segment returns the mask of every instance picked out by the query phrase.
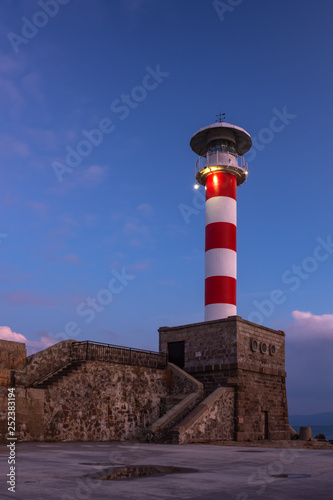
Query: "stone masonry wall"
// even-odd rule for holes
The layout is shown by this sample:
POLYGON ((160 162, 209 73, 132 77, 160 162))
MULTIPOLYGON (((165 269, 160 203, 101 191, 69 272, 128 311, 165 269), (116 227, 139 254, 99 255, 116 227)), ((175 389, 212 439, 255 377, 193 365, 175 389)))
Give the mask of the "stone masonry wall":
POLYGON ((24 365, 26 361, 26 348, 24 343, 14 342, 12 341, 0 340, 0 386, 12 386, 14 383, 14 374, 15 370, 21 369, 24 365))
MULTIPOLYGON (((171 394, 178 394, 178 387, 171 368, 158 369, 146 367, 95 361, 86 361, 76 370, 44 389, 16 387, 16 428, 18 441, 96 441, 123 440, 142 437, 146 428, 161 417, 161 400, 171 394)), ((4 442, 6 438, 7 422, 7 387, 0 387, 0 441, 4 442)), ((180 386, 180 393, 192 392, 193 386, 192 382, 185 377, 180 386)), ((176 377, 179 383, 181 376, 178 369, 176 377)))
POLYGON ((71 346, 73 341, 71 340, 65 340, 26 358, 25 366, 19 371, 16 372, 16 385, 21 386, 27 386, 31 384, 39 378, 45 376, 57 367, 62 365, 70 361, 71 346))
POLYGON ((191 373, 199 371, 204 371, 209 367, 219 367, 222 361, 226 368, 237 362, 237 341, 235 324, 237 319, 231 320, 227 319, 193 324, 176 327, 162 327, 158 330, 160 334, 160 340, 159 347, 160 351, 167 354, 168 350, 167 344, 170 342, 185 341, 185 370, 191 373))
POLYGON ((285 376, 285 333, 280 331, 273 330, 244 320, 238 319, 237 324, 237 361, 240 366, 245 369, 253 369, 256 371, 261 370, 285 376), (252 345, 255 341, 258 345, 252 345), (266 347, 266 352, 262 351, 266 347))
MULTIPOLYGON (((45 392, 39 389, 16 387, 15 390, 15 406, 16 436, 19 441, 29 441, 40 440, 44 434, 44 414, 45 392)), ((8 425, 7 419, 8 403, 8 387, 0 387, 0 442, 6 442, 6 436, 8 425)))
POLYGON ((288 424, 288 414, 286 393, 285 380, 283 377, 272 375, 264 375, 253 372, 243 371, 239 377, 239 383, 237 387, 236 405, 237 423, 236 429, 237 435, 237 440, 256 440, 265 439, 265 429, 264 412, 267 412, 268 420, 268 438, 272 440, 280 440, 289 439, 290 435, 288 424))
POLYGON ((147 427, 160 417, 160 399, 168 394, 169 390, 168 383, 169 375, 166 370, 100 362, 88 361, 76 372, 70 374, 58 383, 46 389, 45 400, 45 439, 58 441, 121 440, 139 437, 147 427))
POLYGON ((288 416, 285 376, 285 336, 284 332, 274 330, 242 320, 238 320, 237 325, 238 365, 236 407, 235 409, 238 419, 236 426, 237 440, 255 440, 268 438, 273 439, 289 439, 288 416), (265 431, 265 412, 267 413, 268 429, 265 431))
POLYGON ((160 338, 160 351, 167 354, 169 342, 185 341, 185 370, 205 385, 205 394, 209 394, 218 387, 229 386, 235 387, 235 430, 237 439, 264 439, 268 435, 264 425, 268 417, 268 434, 271 439, 288 439, 288 415, 285 380, 285 334, 244 320, 237 316, 224 319, 170 328, 165 327, 159 328, 160 338))
POLYGON ((172 430, 178 432, 178 441, 180 444, 223 440, 228 441, 234 440, 234 388, 222 388, 218 389, 202 402, 186 419, 172 430))
POLYGON ((90 343, 80 342, 76 342, 72 340, 66 340, 54 345, 27 358, 24 367, 16 373, 16 384, 20 386, 28 386, 41 378, 45 377, 56 368, 66 364, 74 360, 87 360, 106 361, 111 363, 145 366, 155 368, 165 368, 165 358, 162 354, 140 350, 90 343))

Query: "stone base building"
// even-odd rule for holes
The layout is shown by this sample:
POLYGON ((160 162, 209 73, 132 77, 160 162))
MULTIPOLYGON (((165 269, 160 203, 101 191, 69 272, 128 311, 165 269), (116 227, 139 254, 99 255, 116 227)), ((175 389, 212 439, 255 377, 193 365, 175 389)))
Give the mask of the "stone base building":
POLYGON ((167 354, 170 361, 177 364, 196 379, 204 384, 205 394, 209 394, 219 387, 233 388, 235 396, 234 411, 234 426, 235 440, 289 439, 288 411, 287 406, 285 360, 285 333, 267 328, 244 320, 239 315, 224 319, 169 328, 165 327, 160 328, 160 351, 167 354))
POLYGON ((102 441, 136 439, 181 443, 237 440, 290 439, 285 380, 285 334, 244 320, 236 315, 225 319, 180 326, 159 328, 160 353, 90 342, 63 341, 27 358, 25 344, 0 340, 0 440, 5 443, 7 437, 8 387, 15 387, 16 413, 16 435, 19 441, 102 441))

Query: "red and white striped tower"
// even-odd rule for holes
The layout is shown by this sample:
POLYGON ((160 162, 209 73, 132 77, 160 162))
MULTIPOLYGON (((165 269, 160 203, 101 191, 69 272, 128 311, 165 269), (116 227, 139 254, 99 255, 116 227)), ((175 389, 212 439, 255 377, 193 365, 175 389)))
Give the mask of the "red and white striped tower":
POLYGON ((196 178, 199 184, 205 185, 206 194, 205 255, 205 321, 225 318, 237 314, 236 301, 237 263, 236 231, 237 225, 237 205, 236 201, 237 187, 247 179, 247 165, 242 155, 249 151, 252 145, 251 137, 244 129, 224 122, 218 122, 201 129, 191 138, 190 145, 193 151, 199 155, 196 165, 196 178))

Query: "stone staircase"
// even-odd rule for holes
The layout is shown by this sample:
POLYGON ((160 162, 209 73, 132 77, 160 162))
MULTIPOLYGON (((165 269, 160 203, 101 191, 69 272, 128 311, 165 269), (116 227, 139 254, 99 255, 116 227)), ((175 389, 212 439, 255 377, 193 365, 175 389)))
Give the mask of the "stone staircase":
POLYGON ((79 369, 85 361, 71 361, 66 364, 58 368, 41 379, 34 382, 30 387, 36 388, 40 388, 44 389, 60 380, 65 377, 69 374, 79 369))
POLYGON ((191 387, 191 392, 185 392, 178 394, 171 394, 161 399, 160 406, 160 418, 147 429, 145 433, 145 439, 150 442, 171 443, 174 441, 174 434, 171 430, 185 419, 192 411, 204 398, 203 384, 198 381, 175 365, 169 363, 169 366, 176 376, 181 376, 189 382, 191 387))
POLYGON ((186 394, 172 394, 160 399, 160 418, 170 411, 173 408, 182 401, 183 401, 186 396, 186 394))

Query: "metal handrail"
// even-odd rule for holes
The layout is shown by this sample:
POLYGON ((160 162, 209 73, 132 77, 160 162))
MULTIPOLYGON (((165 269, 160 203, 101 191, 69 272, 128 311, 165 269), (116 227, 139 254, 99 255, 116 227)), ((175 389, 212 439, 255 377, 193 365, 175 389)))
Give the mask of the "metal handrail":
POLYGON ((122 346, 92 341, 76 341, 71 343, 72 346, 76 345, 80 345, 87 344, 105 346, 114 348, 119 349, 124 349, 129 351, 142 352, 152 354, 156 354, 162 356, 166 356, 164 355, 166 354, 155 351, 144 350, 144 349, 133 348, 122 346))
POLYGON ((128 359, 125 363, 118 360, 115 362, 119 362, 123 364, 134 364, 133 359, 132 353, 142 353, 157 356, 163 361, 163 366, 167 366, 167 361, 166 354, 142 349, 135 349, 127 347, 104 343, 91 341, 84 341, 78 342, 72 342, 71 347, 71 356, 72 360, 77 359, 81 360, 112 361, 108 355, 113 351, 126 351, 128 354, 128 359), (82 345, 82 349, 80 354, 80 350, 75 348, 80 348, 82 345), (95 346, 98 349, 94 349, 95 346))
MULTIPOLYGON (((47 380, 62 369, 69 366, 76 361, 85 361, 89 360, 113 362, 123 364, 136 365, 135 360, 132 355, 134 353, 143 353, 160 357, 162 367, 167 367, 167 357, 165 353, 163 353, 141 349, 135 349, 127 347, 91 341, 75 341, 77 342, 72 342, 68 358, 65 362, 55 367, 47 373, 32 382, 29 383, 29 387, 33 386, 35 387, 41 382, 47 380), (127 351, 129 355, 128 360, 124 361, 117 360, 113 361, 109 356, 105 356, 109 349, 127 351), (80 351, 74 349, 81 346, 83 347, 83 355, 81 355, 80 351), (93 346, 99 347, 103 350, 92 350, 93 346)), ((144 364, 138 366, 145 366, 144 364)))

